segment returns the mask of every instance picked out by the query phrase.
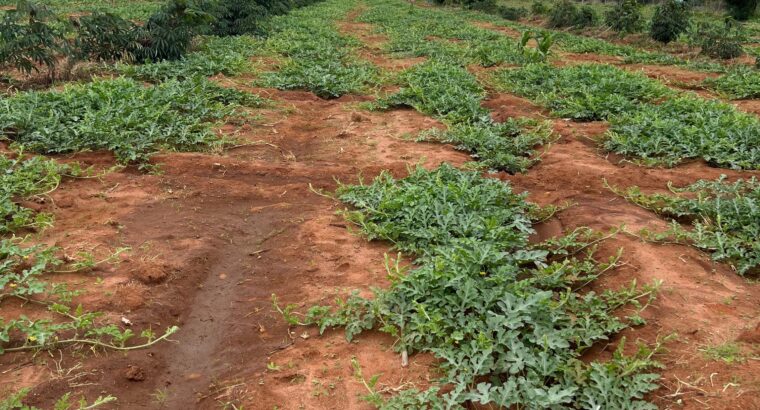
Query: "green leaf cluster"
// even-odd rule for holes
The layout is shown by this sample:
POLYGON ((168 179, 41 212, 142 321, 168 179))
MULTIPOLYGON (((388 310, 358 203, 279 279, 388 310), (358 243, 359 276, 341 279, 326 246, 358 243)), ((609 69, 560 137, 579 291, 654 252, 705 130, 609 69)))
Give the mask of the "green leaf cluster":
POLYGON ((395 349, 406 352, 430 352, 438 358, 444 374, 439 383, 452 385, 443 394, 438 386, 423 392, 409 389, 381 404, 380 408, 462 408, 475 404, 532 409, 561 408, 594 408, 655 409, 643 400, 644 394, 657 388, 657 375, 643 372, 655 364, 645 349, 631 357, 622 356, 622 346, 613 361, 585 363, 579 359, 584 350, 627 327, 627 321, 612 313, 621 306, 642 307, 640 299, 653 296, 653 288, 638 289, 634 284, 618 291, 597 292, 580 289, 617 263, 615 258, 603 264, 592 259, 595 233, 581 229, 563 238, 532 246, 528 239, 533 232, 529 215, 535 206, 526 202, 524 195, 513 193, 510 185, 474 172, 460 171, 446 164, 436 170, 414 169, 408 177, 397 181, 385 172, 368 185, 338 187, 338 197, 357 209, 346 213, 348 220, 356 224, 369 239, 389 240, 397 250, 416 256, 415 268, 407 272, 397 265, 390 267, 391 287, 376 290, 374 299, 366 299, 354 294, 333 309, 321 305, 308 311, 306 323, 315 323, 321 327, 344 326, 349 340, 366 329, 377 328, 396 337, 395 349))
POLYGON ((284 89, 306 89, 323 98, 334 98, 346 94, 364 91, 368 86, 377 82, 378 70, 371 64, 358 58, 355 51, 359 44, 355 39, 340 34, 334 22, 337 16, 345 15, 356 4, 352 1, 325 3, 297 10, 287 15, 272 18, 266 47, 288 59, 275 71, 263 74, 262 81, 263 85, 284 89))
POLYGON ((760 73, 756 70, 738 64, 725 74, 718 77, 705 79, 703 83, 707 87, 732 99, 751 99, 760 97, 760 73))
POLYGON ((642 103, 656 101, 673 93, 664 85, 641 74, 628 72, 610 65, 598 64, 586 64, 557 68, 547 64, 536 64, 518 68, 500 70, 493 75, 493 80, 498 88, 526 97, 551 110, 554 114, 562 117, 585 121, 606 119, 618 114, 636 111, 642 103))
POLYGON ((664 101, 657 105, 642 105, 636 110, 610 118, 610 129, 604 142, 605 149, 619 154, 636 158, 647 164, 656 165, 674 166, 687 159, 702 159, 715 166, 737 169, 760 169, 760 120, 754 115, 738 111, 734 106, 717 100, 708 100, 690 96, 684 96, 664 101))
POLYGON ((221 144, 221 140, 212 129, 212 124, 234 114, 240 105, 260 105, 264 101, 257 96, 221 87, 203 78, 194 78, 183 81, 172 80, 153 86, 145 86, 141 83, 127 78, 117 78, 76 85, 69 85, 60 91, 25 92, 0 99, 0 130, 5 137, 36 152, 43 153, 65 153, 86 150, 111 150, 119 162, 146 164, 151 154, 161 149, 169 149, 186 151, 204 149, 221 144))
POLYGON ((760 209, 760 182, 754 178, 729 182, 724 176, 714 181, 702 180, 682 188, 671 187, 673 194, 645 194, 635 187, 629 188, 624 195, 631 201, 675 220, 687 222, 691 225, 691 230, 674 223, 670 231, 664 235, 691 243, 696 247, 711 253, 714 260, 732 263, 740 275, 755 275, 760 273, 760 209))

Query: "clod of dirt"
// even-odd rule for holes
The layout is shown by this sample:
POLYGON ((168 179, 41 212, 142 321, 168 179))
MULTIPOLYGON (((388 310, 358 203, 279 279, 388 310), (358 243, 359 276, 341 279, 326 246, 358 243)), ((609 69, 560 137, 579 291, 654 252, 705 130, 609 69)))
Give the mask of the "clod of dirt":
POLYGON ((353 113, 352 113, 350 118, 352 122, 361 122, 365 120, 365 119, 366 118, 359 113, 355 112, 353 113))
POLYGON ((145 380, 146 376, 142 368, 132 365, 128 365, 125 374, 125 378, 130 381, 135 381, 137 382, 145 380))
POLYGON ((132 272, 135 278, 145 284, 158 284, 164 282, 169 275, 171 269, 168 266, 159 264, 143 264, 132 272))
POLYGON ((760 343, 760 322, 754 327, 756 328, 745 331, 741 334, 737 340, 743 342, 751 343, 755 344, 756 343, 760 343))

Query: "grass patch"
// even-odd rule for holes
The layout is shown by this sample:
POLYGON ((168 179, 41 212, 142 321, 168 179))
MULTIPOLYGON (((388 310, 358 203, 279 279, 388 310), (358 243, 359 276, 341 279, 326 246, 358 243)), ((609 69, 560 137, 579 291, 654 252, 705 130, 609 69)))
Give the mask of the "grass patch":
POLYGON ((621 193, 630 201, 672 219, 673 223, 668 231, 651 235, 657 240, 673 240, 685 242, 705 251, 710 252, 714 260, 730 263, 740 275, 757 275, 760 271, 760 192, 760 183, 754 178, 747 180, 741 180, 731 183, 722 178, 714 181, 701 180, 694 184, 681 188, 671 187, 672 194, 644 194, 635 186, 621 193), (683 227, 676 221, 682 221, 691 225, 690 230, 683 227))
POLYGON ((635 111, 610 118, 611 126, 604 143, 605 149, 623 155, 636 158, 649 165, 674 166, 687 159, 703 159, 713 166, 737 169, 760 169, 760 121, 756 116, 738 111, 734 106, 718 101, 686 96, 668 100, 658 105, 642 105, 635 111))
POLYGON ((609 65, 589 64, 560 68, 547 65, 534 64, 519 68, 501 70, 494 74, 493 81, 499 89, 526 97, 549 109, 557 116, 585 121, 606 119, 617 114, 636 111, 641 103, 655 101, 673 93, 664 85, 641 74, 628 72, 609 65))
POLYGON ((384 173, 368 185, 338 187, 338 198, 357 209, 345 213, 348 220, 356 224, 369 239, 389 240, 398 250, 416 257, 416 267, 408 271, 388 262, 392 285, 387 289, 376 289, 374 298, 368 300, 355 293, 336 307, 317 306, 310 309, 303 320, 294 316, 291 305, 283 310, 290 323, 312 323, 324 328, 344 326, 349 340, 368 329, 377 328, 396 337, 395 349, 404 353, 429 352, 438 358, 444 375, 438 384, 426 391, 406 390, 386 401, 374 390, 368 398, 381 408, 463 408, 471 404, 524 408, 656 408, 642 399, 644 394, 657 388, 657 375, 645 371, 657 365, 652 358, 655 352, 642 346, 634 356, 623 356, 621 344, 611 361, 585 363, 579 359, 586 349, 627 327, 629 320, 612 313, 625 305, 639 311, 653 294, 651 288, 637 289, 635 285, 616 291, 595 292, 581 289, 605 271, 617 265, 617 258, 602 263, 593 260, 593 242, 600 237, 583 228, 565 237, 537 245, 529 245, 528 238, 533 231, 530 214, 538 208, 525 201, 524 195, 515 194, 508 183, 444 165, 432 172, 419 168, 400 181, 384 173))
POLYGON ((161 149, 188 151, 209 149, 223 142, 214 131, 213 125, 234 114, 240 105, 253 106, 262 105, 264 100, 257 96, 221 87, 201 78, 180 81, 172 80, 153 86, 146 86, 131 79, 119 78, 111 80, 100 80, 85 84, 67 86, 61 91, 26 92, 0 99, 0 129, 5 137, 35 152, 52 154, 92 150, 111 150, 119 162, 126 163, 133 162, 146 165, 151 154, 161 149))
POLYGON ((270 35, 266 44, 268 49, 285 57, 285 62, 274 72, 265 73, 262 77, 262 84, 284 90, 297 89, 306 89, 323 98, 334 98, 345 94, 366 92, 369 86, 377 83, 379 72, 371 63, 359 59, 354 51, 360 44, 356 39, 342 35, 338 31, 333 21, 346 15, 350 9, 357 5, 354 1, 323 3, 294 11, 287 15, 275 17, 271 20, 270 35))
POLYGON ((736 343, 729 343, 713 346, 708 346, 700 350, 707 359, 716 361, 720 360, 728 364, 738 363, 742 363, 746 361, 746 358, 742 352, 740 346, 736 343))

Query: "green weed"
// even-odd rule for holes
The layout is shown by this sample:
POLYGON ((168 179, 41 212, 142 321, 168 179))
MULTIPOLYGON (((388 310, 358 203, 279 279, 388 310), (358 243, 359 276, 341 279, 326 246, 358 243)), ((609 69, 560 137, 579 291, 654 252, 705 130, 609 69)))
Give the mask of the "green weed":
POLYGON ((700 350, 707 359, 714 360, 719 360, 728 364, 737 363, 743 363, 746 359, 743 354, 739 345, 735 343, 724 343, 724 344, 713 346, 708 346, 700 350))

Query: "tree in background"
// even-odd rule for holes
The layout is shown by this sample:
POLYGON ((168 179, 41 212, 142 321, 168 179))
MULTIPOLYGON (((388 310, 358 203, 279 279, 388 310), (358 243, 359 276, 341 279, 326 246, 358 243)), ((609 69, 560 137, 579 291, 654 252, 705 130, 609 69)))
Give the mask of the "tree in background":
POLYGON ((667 0, 656 8, 651 22, 650 35, 653 39, 664 43, 668 43, 677 39, 680 34, 685 32, 689 26, 689 11, 686 2, 682 0, 667 0))
POLYGON ((726 4, 731 14, 734 18, 738 20, 745 21, 752 17, 756 10, 758 4, 760 0, 726 0, 726 4))

